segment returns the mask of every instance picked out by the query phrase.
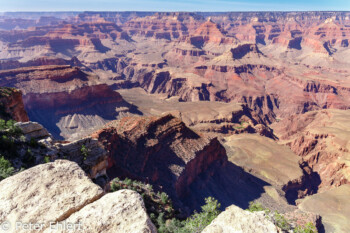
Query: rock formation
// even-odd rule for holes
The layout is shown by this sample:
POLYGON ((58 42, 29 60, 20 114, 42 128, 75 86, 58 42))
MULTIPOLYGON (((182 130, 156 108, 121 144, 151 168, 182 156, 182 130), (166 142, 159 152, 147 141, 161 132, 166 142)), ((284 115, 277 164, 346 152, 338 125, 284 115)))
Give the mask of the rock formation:
MULTIPOLYGON (((1 202, 3 203, 0 216, 1 222, 8 221, 14 226, 16 221, 45 223, 62 221, 69 217, 72 213, 78 211, 88 204, 97 200, 103 196, 103 189, 92 183, 89 179, 77 164, 67 161, 61 160, 54 163, 43 164, 27 170, 1 181, 0 186, 2 191, 0 195, 1 202), (30 208, 35 205, 37 208, 30 208), (21 195, 16 194, 21 193, 21 195)), ((10 232, 18 232, 14 227, 10 232)))
POLYGON ((12 88, 0 87, 0 118, 5 119, 13 119, 17 121, 25 122, 29 120, 27 113, 24 108, 24 105, 22 99, 22 94, 19 90, 12 88))
POLYGON ((32 138, 38 139, 43 138, 51 137, 51 136, 45 128, 40 124, 36 122, 19 122, 14 125, 19 128, 26 137, 28 141, 32 138))
POLYGON ((303 162, 307 165, 304 169, 316 172, 319 177, 318 192, 339 186, 349 183, 348 173, 349 169, 346 162, 349 157, 349 148, 347 138, 349 138, 347 129, 349 110, 321 110, 287 118, 273 125, 275 132, 280 139, 280 142, 289 146, 296 154, 300 156, 303 162))
MULTIPOLYGON (((87 205, 79 211, 74 213, 64 221, 74 224, 82 224, 84 232, 109 232, 132 233, 142 233, 147 232, 152 233, 156 233, 157 231, 150 219, 147 215, 142 197, 134 191, 128 190, 120 190, 118 192, 107 194, 98 200, 92 203, 87 205)), ((66 231, 57 231, 61 233, 66 231)))
POLYGON ((111 194, 104 195, 103 189, 91 182, 84 172, 76 163, 63 160, 58 160, 53 163, 48 163, 34 167, 4 180, 0 184, 1 193, 0 198, 2 204, 0 218, 1 222, 9 221, 9 232, 28 232, 24 225, 18 226, 19 222, 23 224, 28 223, 40 223, 37 229, 30 229, 30 232, 51 232, 56 229, 66 232, 63 224, 71 224, 75 231, 94 232, 98 231, 109 232, 156 232, 156 230, 146 213, 143 201, 140 195, 132 191, 124 190, 111 194), (17 195, 19 191, 22 195, 17 195), (96 221, 97 216, 100 220, 96 221))
POLYGON ((248 211, 245 211, 236 206, 233 205, 229 207, 216 218, 212 222, 212 223, 203 230, 203 233, 229 233, 233 232, 258 233, 265 233, 267 232, 272 233, 276 233, 280 230, 271 221, 267 219, 264 212, 256 212, 252 213, 248 211))
POLYGON ((37 67, 30 67, 1 71, 0 74, 0 85, 16 87, 23 91, 23 102, 31 120, 37 121, 43 125, 57 138, 76 138, 84 134, 85 129, 92 131, 95 127, 103 125, 109 120, 115 119, 119 116, 130 111, 131 106, 123 100, 121 96, 112 90, 105 84, 100 84, 97 77, 89 75, 83 72, 77 67, 63 66, 39 66, 37 67))
POLYGON ((160 96, 148 94, 140 88, 131 88, 133 89, 119 90, 119 92, 126 101, 134 104, 143 115, 159 115, 167 113, 170 113, 182 120, 187 126, 197 131, 198 132, 209 133, 225 136, 229 134, 236 134, 245 132, 250 133, 255 133, 266 136, 266 137, 275 138, 274 134, 266 124, 269 120, 261 116, 260 116, 243 104, 226 103, 215 101, 199 101, 183 102, 176 98, 166 99, 164 100, 159 98, 160 96))
POLYGON ((202 137, 186 127, 184 123, 171 115, 165 115, 161 117, 126 117, 118 121, 108 123, 105 128, 97 132, 93 135, 102 143, 109 152, 109 156, 112 161, 112 165, 108 170, 112 176, 127 176, 149 182, 159 187, 163 187, 170 195, 175 200, 184 197, 189 194, 189 187, 199 174, 205 172, 212 165, 216 163, 224 164, 227 159, 226 154, 224 149, 216 138, 208 138, 202 137))

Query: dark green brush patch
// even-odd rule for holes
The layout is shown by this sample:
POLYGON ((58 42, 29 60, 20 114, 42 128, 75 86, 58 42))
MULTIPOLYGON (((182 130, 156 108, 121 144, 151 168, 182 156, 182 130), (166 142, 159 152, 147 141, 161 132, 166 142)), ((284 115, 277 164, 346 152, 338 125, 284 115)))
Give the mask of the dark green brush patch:
POLYGON ((113 192, 123 189, 129 189, 138 192, 142 196, 148 214, 160 233, 187 233, 200 232, 214 220, 220 214, 220 203, 212 197, 209 197, 205 199, 206 204, 202 208, 202 212, 194 212, 188 219, 180 219, 177 217, 179 213, 173 208, 171 199, 169 197, 165 192, 155 192, 152 185, 129 179, 121 180, 116 178, 110 182, 110 191, 113 192))

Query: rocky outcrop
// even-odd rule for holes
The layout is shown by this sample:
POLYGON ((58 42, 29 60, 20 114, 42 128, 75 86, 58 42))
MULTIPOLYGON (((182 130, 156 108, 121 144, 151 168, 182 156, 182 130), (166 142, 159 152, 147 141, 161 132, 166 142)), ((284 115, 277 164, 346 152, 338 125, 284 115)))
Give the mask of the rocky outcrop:
POLYGON ((42 223, 46 224, 45 230, 50 222, 58 222, 63 221, 69 217, 73 213, 78 211, 88 204, 97 200, 103 195, 103 190, 99 187, 91 182, 84 172, 77 164, 68 161, 60 160, 55 162, 36 166, 4 180, 0 184, 0 199, 3 204, 1 207, 0 222, 10 221, 11 227, 8 232, 24 232, 25 229, 19 230, 15 228, 15 222, 19 221, 24 223, 28 222, 42 223))
POLYGON ((255 233, 255 232, 259 233, 263 233, 270 232, 268 233, 280 232, 279 228, 275 226, 273 222, 272 222, 266 217, 264 212, 251 212, 243 210, 236 206, 232 205, 223 212, 215 219, 211 223, 211 224, 204 229, 202 233, 225 233, 238 232, 255 233))
POLYGON ((33 59, 26 62, 20 62, 16 60, 2 61, 0 61, 0 70, 19 69, 17 68, 26 67, 38 66, 59 65, 64 65, 77 66, 81 68, 82 70, 87 71, 91 71, 91 70, 84 66, 76 57, 72 57, 70 60, 66 60, 61 58, 49 57, 44 56, 37 58, 33 59))
MULTIPOLYGON (((86 206, 79 211, 74 213, 64 221, 74 224, 82 224, 84 232, 90 233, 97 232, 138 233, 156 233, 157 230, 147 215, 144 203, 142 197, 134 191, 124 189, 117 192, 108 194, 96 201, 86 206)), ((59 232, 66 232, 64 231, 56 231, 59 232)))
POLYGON ((225 163, 227 158, 224 149, 216 138, 211 139, 202 137, 186 127, 184 123, 171 115, 166 115, 161 117, 126 117, 119 121, 108 123, 105 128, 94 134, 109 152, 109 156, 113 163, 113 167, 109 168, 109 173, 120 176, 128 176, 149 182, 163 188, 176 199, 187 195, 189 186, 196 178, 201 173, 205 172, 210 165, 216 162, 225 163))
POLYGON ((94 180, 103 186, 107 181, 107 177, 106 170, 108 167, 108 161, 107 152, 99 142, 95 139, 88 137, 82 139, 67 143, 57 143, 53 145, 53 150, 57 153, 51 155, 52 159, 60 159, 64 158, 77 163, 88 174, 90 178, 94 180))
POLYGON ((29 139, 33 138, 38 139, 42 138, 51 137, 51 136, 45 128, 40 124, 36 122, 31 122, 19 122, 15 123, 15 126, 20 128, 24 135, 29 139))
POLYGON ((29 120, 27 113, 24 108, 21 91, 14 89, 15 88, 0 87, 0 118, 5 119, 13 119, 17 121, 25 122, 29 120))
POLYGON ((29 229, 29 232, 50 232, 54 231, 65 232, 68 230, 88 232, 95 232, 99 231, 108 232, 156 232, 155 227, 147 215, 141 196, 133 191, 127 190, 122 190, 118 192, 105 195, 102 189, 98 186, 91 182, 84 172, 76 163, 64 160, 58 160, 53 163, 42 164, 15 175, 0 182, 0 199, 3 205, 0 208, 0 221, 9 223, 8 232, 28 232, 28 228, 15 222, 39 224, 35 229, 29 229), (19 191, 22 195, 17 195, 19 191))

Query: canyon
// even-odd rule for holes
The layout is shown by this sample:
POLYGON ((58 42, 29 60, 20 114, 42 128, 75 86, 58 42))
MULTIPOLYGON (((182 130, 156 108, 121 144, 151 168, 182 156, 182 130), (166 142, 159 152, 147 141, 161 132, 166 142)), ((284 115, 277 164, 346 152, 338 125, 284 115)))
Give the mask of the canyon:
MULTIPOLYGON (((346 202, 340 195, 349 195, 350 170, 349 165, 350 70, 349 66, 350 12, 344 12, 109 12, 23 13, 4 13, 0 18, 0 84, 0 115, 3 120, 13 119, 19 122, 39 122, 50 134, 51 160, 68 159, 78 163, 94 182, 104 186, 115 177, 135 179, 153 185, 156 190, 167 192, 175 207, 185 217, 204 204, 204 198, 211 196, 217 199, 224 209, 234 204, 246 210, 250 201, 259 201, 266 207, 287 215, 298 211, 321 216, 325 232, 345 232, 350 230, 348 224, 344 224, 349 218, 346 204, 327 210, 321 202, 346 202), (85 163, 79 152, 83 144, 97 155, 85 163)), ((147 223, 152 232, 154 226, 147 223)), ((215 224, 221 225, 219 218, 215 224)))

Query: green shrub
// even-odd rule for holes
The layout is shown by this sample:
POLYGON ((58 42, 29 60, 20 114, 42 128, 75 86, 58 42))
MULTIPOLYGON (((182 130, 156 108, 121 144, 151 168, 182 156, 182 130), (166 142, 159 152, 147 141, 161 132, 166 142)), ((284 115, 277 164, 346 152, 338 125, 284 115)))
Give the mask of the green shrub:
POLYGON ((249 202, 249 208, 247 210, 251 212, 261 211, 265 211, 266 210, 261 203, 257 202, 249 202))
POLYGON ((20 128, 16 126, 15 125, 16 121, 12 120, 4 121, 6 120, 0 119, 0 131, 6 131, 7 134, 13 136, 18 136, 23 133, 22 132, 20 128))
POLYGON ((306 224, 304 225, 306 226, 297 226, 293 231, 293 232, 298 233, 316 233, 318 232, 315 226, 310 222, 306 224))
POLYGON ((216 200, 212 197, 209 197, 205 199, 205 205, 200 208, 202 208, 202 212, 198 213, 196 212, 184 222, 184 226, 182 230, 180 231, 191 232, 199 232, 203 231, 206 226, 207 226, 219 215, 220 211, 221 204, 216 200))
POLYGON ((206 226, 210 224, 213 219, 217 217, 220 212, 219 210, 221 205, 218 201, 211 197, 205 199, 206 204, 201 207, 202 211, 199 213, 195 212, 191 217, 183 221, 176 218, 175 219, 176 213, 172 206, 172 202, 168 195, 164 192, 154 192, 152 185, 143 183, 139 181, 134 181, 128 178, 121 180, 116 178, 110 182, 110 191, 114 192, 123 189, 129 189, 134 190, 141 194, 144 201, 147 212, 150 218, 157 228, 159 233, 186 233, 201 232, 206 226))
POLYGON ((161 201, 164 203, 162 204, 166 204, 168 202, 169 198, 169 197, 166 193, 162 192, 160 195, 161 201))
POLYGON ((262 211, 263 211, 267 214, 269 214, 271 212, 270 209, 264 207, 261 203, 257 202, 251 202, 253 201, 249 202, 249 208, 247 210, 251 212, 262 211))
POLYGON ((84 162, 85 161, 89 155, 89 151, 87 147, 84 145, 82 145, 81 148, 81 150, 80 150, 83 157, 84 162))
POLYGON ((47 163, 51 162, 50 161, 50 157, 49 156, 45 156, 44 158, 44 162, 47 163))
POLYGON ((2 155, 0 158, 0 180, 2 180, 8 177, 13 175, 15 172, 15 170, 12 166, 11 162, 3 157, 2 155))
POLYGON ((23 157, 22 161, 26 166, 26 168, 28 168, 34 165, 35 165, 36 160, 34 154, 33 156, 33 151, 32 153, 31 149, 28 148, 26 152, 25 153, 24 157, 23 157))
POLYGON ((291 227, 287 220, 280 214, 276 211, 275 211, 274 215, 274 219, 275 225, 281 228, 282 230, 287 231, 291 229, 291 227))
POLYGON ((131 186, 133 183, 133 181, 131 179, 127 178, 124 180, 124 184, 127 186, 131 186))
POLYGON ((6 121, 2 119, 0 119, 0 130, 2 131, 6 129, 6 121))

